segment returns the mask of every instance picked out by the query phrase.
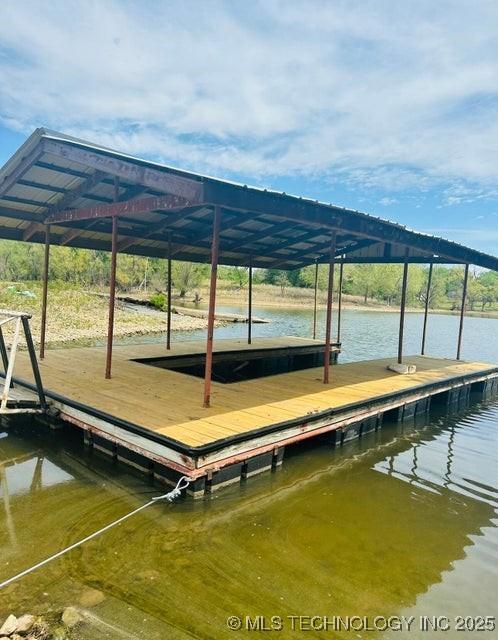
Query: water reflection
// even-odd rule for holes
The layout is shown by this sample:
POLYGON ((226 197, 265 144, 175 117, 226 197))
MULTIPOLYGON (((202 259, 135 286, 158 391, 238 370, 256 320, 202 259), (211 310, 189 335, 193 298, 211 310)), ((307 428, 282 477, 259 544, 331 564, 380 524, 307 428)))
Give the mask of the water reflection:
MULTIPOLYGON (((89 587, 102 591, 106 598, 91 611, 108 637, 121 637, 122 630, 136 638, 233 638, 241 635, 225 629, 227 615, 390 615, 415 608, 433 604, 429 595, 449 584, 455 567, 475 567, 469 571, 458 570, 468 581, 451 595, 463 609, 496 614, 495 595, 498 585, 496 532, 498 405, 484 407, 474 406, 462 416, 432 418, 430 424, 385 425, 383 429, 335 451, 326 446, 303 446, 295 457, 290 450, 282 470, 222 492, 205 501, 152 508, 0 594, 0 611, 23 611, 78 603, 82 592, 89 587), (475 571, 476 562, 486 566, 486 571, 475 571), (479 581, 484 574, 487 586, 484 592, 479 581)), ((12 432, 0 440, 4 509, 1 517, 0 576, 7 577, 78 539, 142 503, 157 491, 108 461, 87 460, 69 443, 62 445, 59 435, 52 445, 36 435, 21 439, 12 432)), ((445 603, 435 596, 441 615, 446 614, 445 603)), ((81 629, 82 637, 95 637, 95 631, 81 629)), ((289 631, 279 637, 298 637, 289 631)))

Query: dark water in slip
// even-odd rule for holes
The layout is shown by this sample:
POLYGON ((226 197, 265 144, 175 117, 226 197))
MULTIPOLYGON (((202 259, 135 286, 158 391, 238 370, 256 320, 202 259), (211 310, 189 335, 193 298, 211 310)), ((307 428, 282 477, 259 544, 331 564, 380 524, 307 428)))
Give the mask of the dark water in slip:
MULTIPOLYGON (((449 638, 498 638, 498 632, 455 631, 456 616, 498 616, 498 401, 474 404, 458 415, 432 415, 428 424, 385 425, 382 430, 333 452, 325 447, 309 447, 290 455, 279 472, 255 478, 245 486, 229 488, 206 501, 155 506, 0 593, 0 613, 34 611, 76 604, 89 588, 100 590, 106 598, 90 609, 93 623, 81 627, 77 635, 83 638, 212 638, 269 637, 419 638, 434 637, 420 629, 420 616, 446 616, 453 630, 433 635, 449 638), (415 616, 410 632, 292 630, 292 615, 329 617, 366 616, 371 627, 376 616, 415 616), (278 616, 284 629, 278 632, 230 631, 225 624, 228 615, 246 616, 278 616)), ((157 494, 157 489, 95 455, 91 460, 61 434, 25 435, 0 431, 0 468, 4 506, 0 506, 0 579, 13 574, 113 520, 157 494)), ((396 353, 395 329, 399 318, 394 314, 347 312, 343 319, 344 361, 396 353)), ((498 320, 471 318, 466 320, 464 357, 498 362, 498 320)), ((278 315, 281 324, 256 325, 255 335, 281 334, 309 335, 310 313, 257 310, 257 315, 278 315)), ((433 316, 427 352, 450 357, 454 355, 458 318, 447 316, 433 316)), ((421 316, 407 317, 407 353, 418 351, 421 316)), ((219 335, 245 334, 244 324, 219 329, 219 335)), ((295 627, 308 623, 294 619, 295 627)))

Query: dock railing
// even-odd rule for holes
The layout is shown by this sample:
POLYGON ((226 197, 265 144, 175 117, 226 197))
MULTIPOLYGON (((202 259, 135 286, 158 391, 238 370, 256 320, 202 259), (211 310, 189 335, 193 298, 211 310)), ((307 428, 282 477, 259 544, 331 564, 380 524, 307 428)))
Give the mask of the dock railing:
POLYGON ((0 414, 11 413, 29 412, 46 409, 46 400, 33 341, 29 321, 32 316, 29 313, 0 309, 0 353, 4 370, 4 384, 2 394, 0 400, 0 414), (21 335, 21 329, 23 329, 27 348, 29 354, 38 397, 38 403, 23 402, 23 408, 9 408, 8 404, 11 398, 13 383, 12 383, 15 361, 21 335), (4 339, 3 328, 8 323, 14 323, 14 331, 11 346, 8 352, 7 347, 4 339))

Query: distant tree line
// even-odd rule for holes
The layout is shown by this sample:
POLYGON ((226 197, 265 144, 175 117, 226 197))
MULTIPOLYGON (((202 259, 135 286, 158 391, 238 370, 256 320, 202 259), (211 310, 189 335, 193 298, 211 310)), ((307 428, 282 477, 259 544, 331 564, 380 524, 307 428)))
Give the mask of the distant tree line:
MULTIPOLYGON (((344 266, 343 293, 361 297, 364 303, 374 300, 390 305, 400 304, 401 284, 403 267, 399 264, 352 264, 344 266)), ((429 307, 457 309, 461 305, 464 271, 463 267, 451 267, 434 265, 429 298, 429 307)), ((498 302, 498 272, 481 271, 470 272, 467 293, 467 305, 471 310, 493 308, 498 302)), ((311 265, 295 271, 287 272, 269 269, 262 274, 262 282, 278 285, 283 289, 287 286, 298 287, 314 287, 315 275, 315 266, 311 265)), ((427 265, 410 265, 407 289, 407 303, 412 306, 424 306, 426 301, 429 270, 427 265)), ((328 285, 328 265, 318 265, 318 290, 326 290, 328 285)), ((338 267, 336 267, 335 290, 338 285, 338 267)))
MULTIPOLYGON (((50 265, 50 279, 67 282, 87 288, 101 288, 108 285, 111 255, 107 252, 54 246, 51 250, 50 265)), ((374 300, 390 305, 399 304, 402 272, 402 266, 395 264, 351 265, 344 267, 343 293, 361 297, 365 303, 374 300)), ((0 279, 6 281, 21 281, 40 280, 42 276, 43 247, 39 245, 1 240, 0 245, 0 279)), ((117 269, 117 284, 121 290, 142 289, 154 291, 164 291, 166 286, 166 263, 164 259, 141 257, 119 254, 117 269)), ((429 307, 455 309, 459 307, 462 294, 463 268, 434 265, 429 307)), ((470 272, 467 301, 468 309, 484 311, 498 306, 498 273, 478 270, 470 272)), ((315 266, 311 265, 301 269, 288 272, 274 269, 254 269, 254 284, 268 284, 278 286, 284 296, 287 288, 294 287, 313 288, 315 276, 315 266)), ((172 277, 176 295, 183 297, 194 292, 207 283, 210 265, 178 261, 173 261, 172 277)), ((410 265, 408 283, 408 305, 424 306, 427 290, 428 267, 423 265, 410 265)), ((219 278, 237 289, 244 289, 248 284, 248 268, 221 266, 219 270, 219 278)), ((320 291, 326 290, 328 281, 328 265, 318 265, 318 287, 320 291)), ((338 267, 334 284, 337 290, 338 267)))

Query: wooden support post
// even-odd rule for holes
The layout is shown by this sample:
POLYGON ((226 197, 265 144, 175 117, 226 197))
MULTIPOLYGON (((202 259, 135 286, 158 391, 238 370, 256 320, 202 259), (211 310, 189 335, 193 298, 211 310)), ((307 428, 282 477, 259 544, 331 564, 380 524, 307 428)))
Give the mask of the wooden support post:
POLYGON ((334 231, 331 236, 329 267, 328 289, 327 300, 326 323, 324 359, 324 365, 323 384, 329 384, 330 355, 331 349, 331 335, 332 313, 333 286, 334 276, 336 241, 336 232, 334 231))
POLYGON ((341 343, 341 330, 342 308, 342 296, 343 278, 344 264, 341 260, 340 267, 339 275, 338 296, 338 305, 337 328, 337 343, 341 343))
POLYGON ((44 263, 43 270, 42 306, 41 313, 40 347, 40 359, 44 359, 45 355, 46 327, 47 307, 48 289, 49 267, 50 245, 50 225, 46 224, 45 227, 44 263))
POLYGON ((170 350, 171 348, 171 321, 172 303, 171 299, 172 293, 172 271, 171 248, 171 231, 168 234, 168 249, 167 272, 167 345, 167 349, 170 350))
POLYGON ((425 306, 424 313, 423 330, 422 334, 421 355, 425 354, 426 335, 429 305, 431 286, 432 282, 433 268, 433 264, 431 261, 429 268, 426 296, 425 306))
POLYGON ((203 407, 210 407, 211 382, 214 327, 216 296, 217 272, 219 252, 219 238, 221 214, 220 208, 217 204, 214 208, 212 244, 211 255, 211 268, 210 285, 207 334, 205 369, 204 392, 204 398, 203 407))
POLYGON ((8 360, 8 364, 5 375, 3 392, 1 397, 0 408, 2 411, 6 409, 8 401, 15 361, 17 350, 20 334, 21 316, 18 316, 15 321, 15 327, 8 360))
MULTIPOLYGON (((105 379, 111 379, 112 361, 113 335, 114 324, 115 302, 116 277, 117 255, 118 233, 118 218, 115 214, 112 218, 111 262, 110 277, 109 311, 108 316, 107 350, 106 357, 106 364, 105 379)), ((117 202, 119 195, 119 180, 115 177, 114 184, 114 201, 117 202)))
POLYGON ((400 317, 399 333, 398 350, 398 364, 402 364, 403 358, 403 347, 404 325, 405 316, 406 300, 407 283, 408 275, 408 259, 409 249, 406 249, 406 254, 405 261, 403 267, 402 289, 401 292, 400 317))
POLYGON ((248 291, 248 344, 252 344, 252 292, 253 278, 252 255, 250 258, 249 270, 248 291))
POLYGON ((317 314, 317 302, 318 280, 318 273, 319 267, 317 259, 315 262, 315 267, 314 290, 314 297, 313 320, 313 333, 312 335, 313 339, 316 339, 317 314))
POLYGON ((463 285, 462 300, 461 307, 459 328, 457 350, 457 354, 456 359, 459 360, 461 359, 461 350, 463 331, 464 318, 465 312, 465 308, 467 293, 468 280, 469 270, 469 264, 466 264, 465 267, 463 285))

